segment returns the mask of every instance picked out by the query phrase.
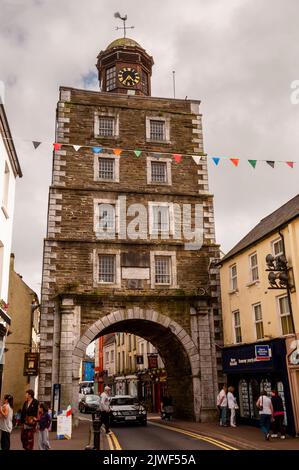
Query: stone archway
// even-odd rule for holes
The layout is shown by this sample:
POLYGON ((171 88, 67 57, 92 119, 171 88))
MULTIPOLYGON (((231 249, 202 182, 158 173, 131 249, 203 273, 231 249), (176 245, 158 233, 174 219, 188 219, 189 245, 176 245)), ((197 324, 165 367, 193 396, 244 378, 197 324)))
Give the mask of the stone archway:
POLYGON ((152 310, 144 310, 138 307, 127 310, 118 310, 98 320, 86 330, 77 343, 72 353, 72 401, 76 409, 78 393, 78 374, 80 362, 84 355, 87 347, 97 337, 113 332, 124 331, 141 336, 150 341, 159 351, 166 367, 170 392, 176 402, 176 413, 178 417, 199 420, 201 416, 201 392, 200 369, 200 359, 199 352, 193 340, 181 325, 167 316, 152 310))

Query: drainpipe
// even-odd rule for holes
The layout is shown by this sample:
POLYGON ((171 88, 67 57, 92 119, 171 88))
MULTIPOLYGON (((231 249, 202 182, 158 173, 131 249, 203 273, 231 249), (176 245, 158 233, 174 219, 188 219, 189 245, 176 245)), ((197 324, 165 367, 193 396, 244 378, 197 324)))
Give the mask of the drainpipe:
MULTIPOLYGON (((293 333, 295 333, 295 327, 294 322, 292 305, 290 291, 289 285, 288 284, 286 289, 287 291, 288 300, 290 311, 291 320, 292 324, 293 333)), ((285 246, 285 242, 283 233, 281 232, 281 228, 279 228, 278 232, 282 240, 283 246, 283 250, 285 257, 286 255, 285 246)))

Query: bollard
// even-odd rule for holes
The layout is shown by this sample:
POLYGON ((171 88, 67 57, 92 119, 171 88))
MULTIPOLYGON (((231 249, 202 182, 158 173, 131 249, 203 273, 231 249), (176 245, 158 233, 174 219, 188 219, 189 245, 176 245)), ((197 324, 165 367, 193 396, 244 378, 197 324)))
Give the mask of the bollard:
POLYGON ((100 432, 102 423, 101 420, 100 412, 97 412, 93 420, 93 426, 94 444, 94 450, 100 450, 100 432))

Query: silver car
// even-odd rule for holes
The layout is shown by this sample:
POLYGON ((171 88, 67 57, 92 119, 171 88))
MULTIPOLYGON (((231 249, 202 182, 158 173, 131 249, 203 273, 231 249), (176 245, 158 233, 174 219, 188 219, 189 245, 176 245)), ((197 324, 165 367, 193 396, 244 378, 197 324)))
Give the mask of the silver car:
POLYGON ((110 402, 111 418, 111 424, 118 423, 138 423, 145 426, 147 423, 147 414, 146 410, 142 404, 135 398, 129 395, 117 395, 112 397, 110 402))

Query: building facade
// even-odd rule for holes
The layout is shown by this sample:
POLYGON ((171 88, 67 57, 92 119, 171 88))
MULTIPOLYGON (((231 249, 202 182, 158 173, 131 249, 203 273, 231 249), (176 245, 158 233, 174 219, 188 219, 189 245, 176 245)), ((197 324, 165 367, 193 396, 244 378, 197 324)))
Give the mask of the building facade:
POLYGON ((42 291, 42 307, 40 400, 51 398, 53 384, 61 383, 61 403, 64 408, 71 402, 76 406, 79 364, 88 344, 102 335, 123 332, 146 338, 159 352, 165 365, 170 392, 173 397, 177 416, 204 421, 214 416, 218 385, 215 343, 215 328, 219 320, 219 288, 215 263, 219 258, 219 246, 215 243, 213 197, 209 192, 206 156, 203 149, 200 101, 150 97, 152 59, 138 43, 125 37, 112 43, 98 55, 98 68, 101 85, 100 92, 61 87, 57 111, 57 132, 53 163, 53 175, 49 198, 48 232, 45 240, 42 291))
POLYGON ((299 388, 299 300, 298 292, 299 270, 299 194, 263 220, 255 227, 222 259, 220 272, 222 301, 224 343, 223 358, 223 369, 228 377, 228 382, 234 384, 239 397, 241 420, 257 423, 258 413, 255 402, 262 389, 269 391, 274 387, 278 390, 284 401, 286 410, 286 423, 291 432, 299 432, 298 392, 299 388))
POLYGON ((5 361, 3 375, 2 394, 11 394, 14 398, 14 407, 16 411, 21 408, 24 402, 25 392, 28 388, 34 390, 36 397, 38 390, 38 371, 39 349, 40 311, 39 299, 36 293, 24 282, 22 278, 14 269, 14 255, 12 254, 10 260, 9 293, 8 295, 9 307, 11 314, 11 322, 9 334, 6 340, 6 346, 5 361))
POLYGON ((12 236, 14 208, 16 179, 22 177, 22 173, 14 145, 7 118, 4 107, 0 98, 0 393, 1 395, 2 372, 5 359, 4 351, 5 349, 5 337, 9 328, 10 318, 9 311, 7 307, 8 301, 9 275, 10 269, 10 260, 12 236))

